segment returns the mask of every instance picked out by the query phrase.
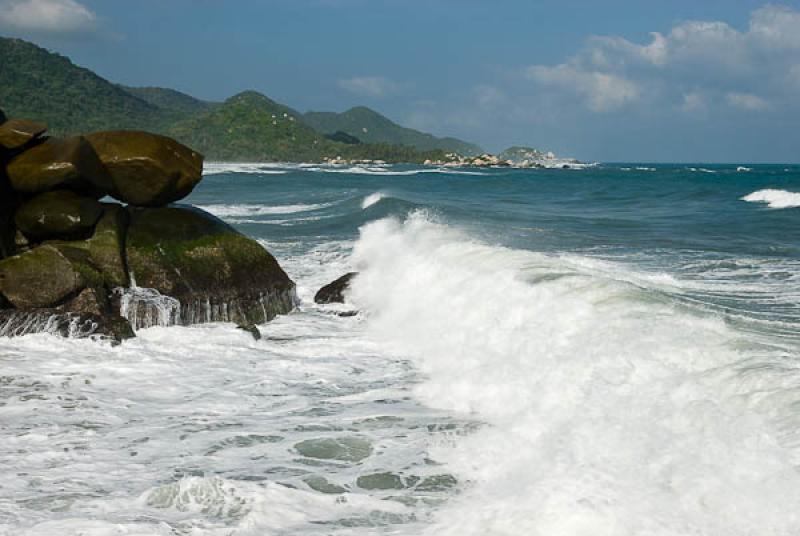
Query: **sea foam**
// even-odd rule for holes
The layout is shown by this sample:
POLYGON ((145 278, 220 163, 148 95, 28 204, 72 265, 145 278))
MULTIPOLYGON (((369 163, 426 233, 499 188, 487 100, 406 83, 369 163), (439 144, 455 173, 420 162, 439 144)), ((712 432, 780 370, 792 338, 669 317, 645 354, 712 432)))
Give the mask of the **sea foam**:
POLYGON ((398 355, 409 356, 427 379, 414 390, 417 397, 434 407, 486 420, 490 425, 453 445, 434 450, 433 456, 472 487, 438 513, 431 535, 533 534, 606 535, 748 534, 785 535, 800 531, 796 444, 779 440, 800 425, 793 409, 793 389, 800 387, 800 369, 782 370, 783 380, 776 385, 774 371, 784 359, 780 353, 747 351, 747 338, 717 317, 674 303, 639 279, 636 285, 559 258, 476 243, 457 231, 416 214, 406 221, 382 220, 365 226, 353 254, 360 276, 352 283, 351 299, 368 314, 370 333, 398 355))
POLYGON ((766 203, 770 209, 779 209, 800 207, 800 193, 792 192, 776 189, 761 189, 741 198, 744 201, 766 203))

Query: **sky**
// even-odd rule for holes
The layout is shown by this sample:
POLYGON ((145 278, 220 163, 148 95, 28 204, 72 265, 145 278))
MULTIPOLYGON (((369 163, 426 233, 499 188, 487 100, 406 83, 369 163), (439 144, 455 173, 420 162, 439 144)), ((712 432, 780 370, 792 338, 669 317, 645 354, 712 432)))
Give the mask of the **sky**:
POLYGON ((25 38, 66 56, 112 81, 129 85, 171 87, 204 99, 219 101, 250 88, 301 111, 343 111, 355 105, 368 105, 401 124, 439 135, 457 136, 496 152, 513 145, 530 146, 589 161, 688 162, 800 162, 800 0, 771 3, 748 0, 69 0, 0 0, 0 35, 25 38))

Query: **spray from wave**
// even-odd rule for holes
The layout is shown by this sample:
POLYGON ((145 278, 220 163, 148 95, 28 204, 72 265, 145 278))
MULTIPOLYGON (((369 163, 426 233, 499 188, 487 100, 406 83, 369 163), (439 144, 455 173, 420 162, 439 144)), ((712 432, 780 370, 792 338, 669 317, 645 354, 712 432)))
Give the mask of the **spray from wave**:
POLYGON ((769 208, 774 209, 795 208, 800 206, 800 193, 792 192, 776 189, 761 189, 741 198, 743 201, 752 202, 758 202, 767 204, 769 208))
POLYGON ((431 454, 473 487, 443 508, 429 534, 641 535, 717 534, 734 535, 789 535, 800 531, 800 476, 797 472, 800 419, 792 409, 800 383, 800 369, 780 351, 754 346, 717 316, 707 315, 671 301, 668 294, 632 284, 555 257, 475 243, 454 230, 415 213, 405 222, 388 219, 365 225, 353 254, 360 276, 353 281, 351 297, 368 314, 370 334, 396 352, 413 360, 428 380, 416 388, 416 395, 428 405, 479 418, 491 424, 453 446, 442 446, 431 454))
POLYGON ((384 195, 380 192, 376 192, 365 197, 362 203, 362 210, 374 205, 384 198, 384 195))

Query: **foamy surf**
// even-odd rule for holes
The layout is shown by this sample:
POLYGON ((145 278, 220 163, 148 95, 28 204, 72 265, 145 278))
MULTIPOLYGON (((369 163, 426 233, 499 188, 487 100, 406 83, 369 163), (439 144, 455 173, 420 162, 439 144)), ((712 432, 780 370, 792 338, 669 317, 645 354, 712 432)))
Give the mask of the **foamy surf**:
POLYGON ((750 202, 765 203, 771 209, 780 209, 800 207, 800 193, 776 189, 765 189, 756 191, 741 198, 744 201, 750 202))
POLYGON ((226 204, 198 205, 198 207, 216 216, 224 219, 229 218, 243 218, 261 216, 291 214, 303 212, 308 212, 330 207, 334 203, 323 203, 319 204, 304 204, 276 205, 272 206, 256 204, 226 204))
POLYGON ((776 386, 771 368, 782 362, 781 351, 747 350, 747 336, 694 309, 651 298, 651 291, 546 255, 481 245, 456 231, 416 215, 405 222, 384 220, 366 226, 353 254, 361 275, 353 283, 353 300, 369 314, 370 333, 398 354, 409 356, 427 379, 414 392, 427 405, 464 415, 477 416, 491 424, 452 446, 436 449, 433 454, 460 478, 474 483, 464 495, 442 508, 428 534, 568 534, 572 535, 791 534, 800 529, 800 497, 794 491, 800 483, 794 464, 799 458, 796 444, 781 441, 783 426, 798 426, 791 393, 800 383, 800 369, 796 368, 776 386))

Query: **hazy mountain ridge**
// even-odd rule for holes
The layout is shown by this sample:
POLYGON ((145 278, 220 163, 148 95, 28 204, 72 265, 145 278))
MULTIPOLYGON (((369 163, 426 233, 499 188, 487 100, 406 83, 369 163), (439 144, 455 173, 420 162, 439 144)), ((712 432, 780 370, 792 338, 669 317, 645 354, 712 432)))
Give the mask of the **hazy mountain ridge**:
POLYGON ((358 106, 341 113, 331 112, 307 112, 303 117, 306 122, 318 131, 327 134, 342 132, 354 137, 366 143, 390 143, 415 147, 421 150, 439 150, 458 153, 467 156, 477 155, 484 152, 482 148, 476 145, 452 137, 440 138, 412 129, 400 126, 372 109, 362 106, 358 106))

